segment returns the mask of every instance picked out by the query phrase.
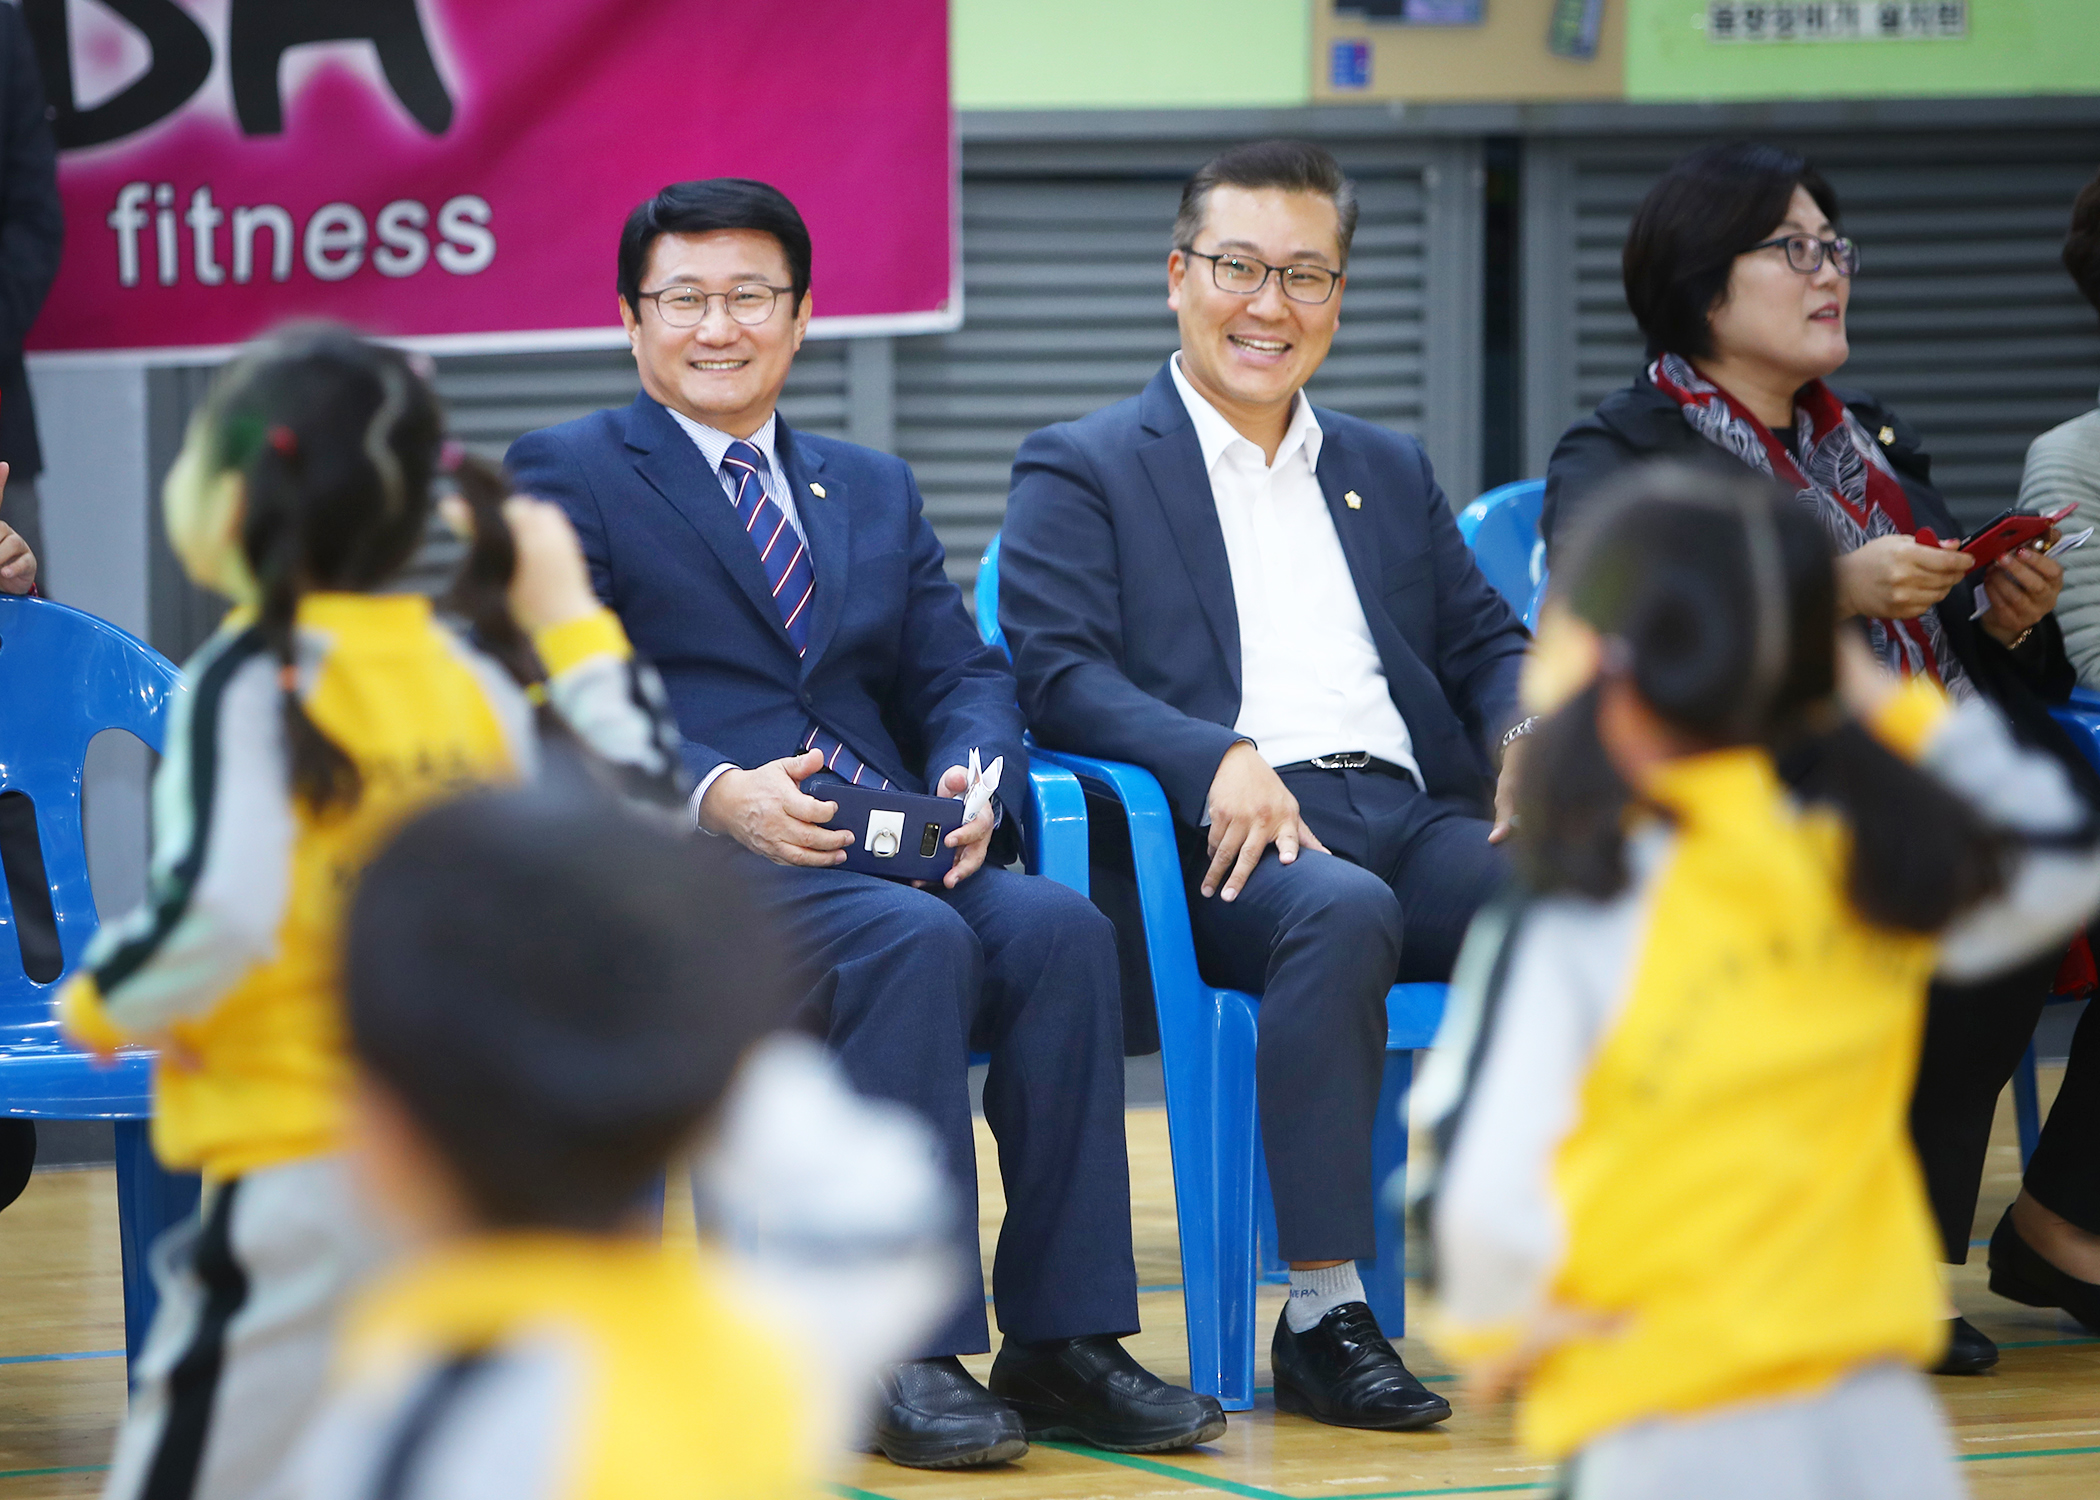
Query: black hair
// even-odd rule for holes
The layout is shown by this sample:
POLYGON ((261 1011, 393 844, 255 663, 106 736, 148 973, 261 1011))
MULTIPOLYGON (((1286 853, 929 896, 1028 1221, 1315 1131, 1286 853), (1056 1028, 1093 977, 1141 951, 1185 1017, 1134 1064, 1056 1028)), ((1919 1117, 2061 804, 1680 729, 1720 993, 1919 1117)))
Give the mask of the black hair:
POLYGON ((1775 234, 1796 188, 1804 189, 1834 225, 1841 221, 1837 197, 1825 179, 1800 155, 1785 148, 1753 142, 1728 142, 1699 148, 1676 163, 1650 189, 1633 216, 1621 258, 1626 301, 1645 337, 1649 357, 1671 352, 1692 359, 1712 354, 1710 313, 1725 293, 1736 257, 1775 234))
MULTIPOLYGON (((408 562, 426 534, 441 455, 444 422, 437 396, 409 356, 332 325, 308 324, 290 327, 251 345, 219 374, 198 415, 211 445, 205 456, 212 472, 238 471, 246 486, 242 549, 261 592, 258 626, 286 674, 281 699, 293 793, 316 813, 354 806, 363 790, 359 767, 307 714, 296 689, 296 614, 301 597, 316 590, 370 592, 384 585, 408 562)), ((498 469, 473 458, 462 458, 455 475, 477 521, 475 541, 447 604, 472 623, 486 644, 522 682, 532 680, 538 669, 504 601, 515 557, 499 508, 508 489, 498 469)))
POLYGON ((1230 147, 1201 166, 1185 183, 1173 229, 1174 247, 1189 249, 1202 229, 1210 193, 1218 186, 1316 193, 1330 197, 1338 212, 1340 263, 1346 267, 1359 214, 1356 188, 1327 149, 1307 142, 1277 138, 1230 147))
POLYGON ((2100 310, 2100 173, 2080 191, 2074 203, 2069 231, 2062 250, 2062 261, 2071 278, 2088 301, 2100 310))
POLYGON ((604 1231, 617 1225, 666 1162, 712 1113, 748 1045, 786 1016, 786 989, 741 881, 722 847, 637 816, 575 778, 522 789, 473 793, 413 819, 362 873, 347 922, 344 973, 350 1043, 361 1064, 402 1106, 445 1162, 484 1227, 604 1231))
MULTIPOLYGON (((1552 578, 1552 602, 1589 624, 1606 642, 1602 677, 1618 673, 1669 726, 1701 746, 1761 745, 1770 751, 1796 796, 1835 807, 1853 832, 1847 897, 1866 920, 1893 929, 1932 933, 2003 886, 2002 841, 1965 802, 1884 745, 1840 708, 1836 698, 1836 587, 1826 533, 1809 509, 1756 475, 1724 476, 1669 463, 1634 469, 1588 512, 1552 578)), ((1524 835, 1515 847, 1528 884, 1538 892, 1568 891, 1604 900, 1626 888, 1624 829, 1635 796, 1608 761, 1596 729, 1600 684, 1593 684, 1548 719, 1527 754, 1519 791, 1524 835)))
POLYGON ((806 224, 790 198, 768 183, 745 178, 718 178, 669 184, 630 212, 620 236, 617 266, 617 291, 629 310, 639 316, 640 285, 656 241, 665 234, 700 234, 742 228, 772 235, 780 245, 787 262, 794 302, 798 308, 811 283, 812 244, 806 224))

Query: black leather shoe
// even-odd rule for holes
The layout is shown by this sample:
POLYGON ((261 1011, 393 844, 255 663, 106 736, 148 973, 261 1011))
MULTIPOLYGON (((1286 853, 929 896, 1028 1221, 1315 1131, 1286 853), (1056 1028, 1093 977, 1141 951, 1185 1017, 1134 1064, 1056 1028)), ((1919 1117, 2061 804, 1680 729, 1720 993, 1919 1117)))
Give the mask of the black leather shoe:
POLYGON ((1272 1369, 1277 1410, 1306 1415, 1329 1425, 1381 1430, 1412 1430, 1439 1423, 1451 1415, 1450 1403, 1414 1378, 1381 1331, 1367 1303, 1357 1300, 1332 1309, 1318 1324, 1302 1333, 1292 1333, 1286 1317, 1280 1316, 1272 1344, 1272 1369))
POLYGON ((881 1403, 871 1445, 896 1464, 917 1468, 940 1469, 972 1467, 1011 1461, 1024 1456, 1029 1448, 1020 1418, 989 1392, 952 1356, 915 1361, 892 1367, 881 1379, 881 1403))
POLYGON ((1942 1359, 1930 1372, 1939 1375, 1970 1375, 1983 1373, 1996 1365, 2000 1357, 1997 1345, 1962 1317, 1958 1316, 1951 1320, 1947 1347, 1942 1359))
POLYGON ((1102 1335, 1035 1344, 1007 1340, 996 1359, 989 1382, 991 1392, 1017 1412, 1030 1438, 1072 1440, 1115 1452, 1142 1453, 1182 1449, 1217 1439, 1226 1429, 1225 1413, 1216 1398, 1169 1385, 1143 1369, 1112 1336, 1102 1335))
POLYGON ((1988 1250, 1989 1284, 1991 1292, 2027 1306, 2058 1309, 2067 1312, 2090 1333, 2100 1334, 2100 1284, 2083 1281, 2052 1265, 2019 1236, 2009 1207, 1995 1228, 1988 1250))

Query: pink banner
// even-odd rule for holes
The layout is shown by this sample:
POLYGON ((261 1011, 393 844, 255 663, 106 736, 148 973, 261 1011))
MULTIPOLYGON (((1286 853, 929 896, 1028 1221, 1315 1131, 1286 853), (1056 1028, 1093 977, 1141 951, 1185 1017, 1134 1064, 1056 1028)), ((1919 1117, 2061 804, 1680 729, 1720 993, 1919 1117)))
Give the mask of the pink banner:
POLYGON ((774 182, 798 204, 814 237, 814 315, 839 332, 933 330, 958 323, 955 150, 949 102, 946 0, 755 0, 733 8, 672 0, 419 0, 23 0, 57 113, 67 230, 62 269, 29 344, 33 350, 168 350, 232 344, 291 317, 333 317, 375 334, 455 348, 601 343, 618 322, 614 261, 627 211, 669 181, 734 174, 774 182))

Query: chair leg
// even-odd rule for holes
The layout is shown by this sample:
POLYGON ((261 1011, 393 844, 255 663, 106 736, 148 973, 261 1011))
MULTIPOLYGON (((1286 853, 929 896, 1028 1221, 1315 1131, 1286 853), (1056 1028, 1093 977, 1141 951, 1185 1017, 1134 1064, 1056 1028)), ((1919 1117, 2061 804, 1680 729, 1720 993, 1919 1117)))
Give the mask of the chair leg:
POLYGON ((147 1120, 117 1120, 114 1126, 126 1338, 127 1368, 140 1354, 158 1304, 147 1253, 162 1232, 196 1212, 200 1196, 200 1179, 194 1174, 172 1174, 163 1169, 152 1151, 147 1120))
POLYGON ((1387 1338, 1398 1341, 1405 1333, 1405 1280, 1406 1252, 1404 1219, 1384 1211, 1389 1179, 1398 1174, 1404 1184, 1408 1143, 1406 1107, 1412 1077, 1413 1053, 1406 1050, 1388 1051, 1373 1137, 1373 1192, 1379 1204, 1377 1256, 1357 1262, 1368 1302, 1387 1338))
POLYGON ((1256 1271, 1258 1280, 1269 1280, 1287 1275, 1288 1267, 1278 1251, 1279 1236, 1271 1183, 1267 1166, 1264 1140, 1257 1126, 1254 1147, 1254 1168, 1256 1177, 1257 1240, 1256 1271))
POLYGON ((1163 1030, 1171 1149, 1174 1165, 1191 1388, 1216 1396, 1227 1410, 1249 1410, 1253 1404, 1255 1258, 1256 1254, 1255 1110, 1253 1082, 1254 1019, 1251 1002, 1229 992, 1213 999, 1201 1026, 1163 1030))
POLYGON ((2037 1075, 2037 1057, 2031 1040, 2012 1077, 2015 1121, 2023 1172, 2038 1144, 2040 1126, 2037 1075))

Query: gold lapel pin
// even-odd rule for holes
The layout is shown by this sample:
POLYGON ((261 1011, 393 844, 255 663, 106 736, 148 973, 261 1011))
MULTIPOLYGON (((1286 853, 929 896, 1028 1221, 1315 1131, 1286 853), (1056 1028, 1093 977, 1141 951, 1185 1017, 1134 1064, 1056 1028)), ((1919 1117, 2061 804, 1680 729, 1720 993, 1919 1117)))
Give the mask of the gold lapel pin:
POLYGON ((1879 431, 1878 436, 1879 441, 1885 446, 1893 444, 1895 435, 1891 426, 1884 425, 1879 431))
POLYGON ((1353 490, 1345 492, 1344 499, 1347 506, 1354 511, 1362 507, 1362 500, 1359 494, 1353 490))
POLYGON ((827 493, 821 484, 812 481, 809 486, 812 493, 819 498, 825 498, 827 493))

